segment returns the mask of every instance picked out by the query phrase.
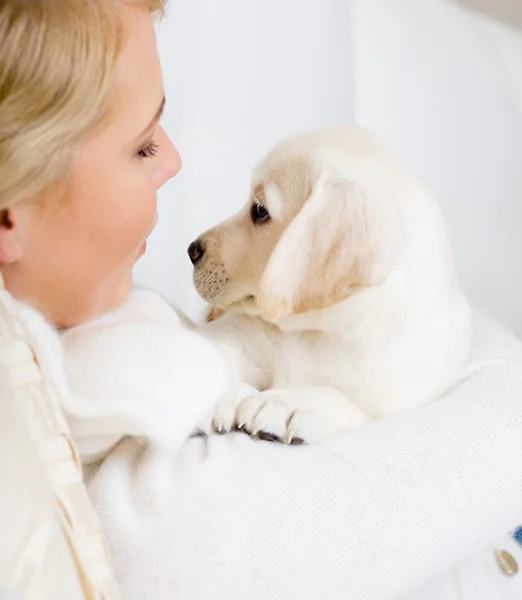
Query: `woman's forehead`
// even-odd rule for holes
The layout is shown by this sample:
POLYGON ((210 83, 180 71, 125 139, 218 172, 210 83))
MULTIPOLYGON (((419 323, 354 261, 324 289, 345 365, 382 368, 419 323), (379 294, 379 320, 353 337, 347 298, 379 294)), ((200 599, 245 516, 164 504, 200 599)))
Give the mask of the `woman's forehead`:
POLYGON ((148 126, 158 110, 164 95, 161 68, 157 50, 155 31, 152 20, 146 12, 140 9, 125 7, 122 11, 125 44, 116 66, 115 73, 115 119, 122 121, 131 121, 136 136, 148 126))

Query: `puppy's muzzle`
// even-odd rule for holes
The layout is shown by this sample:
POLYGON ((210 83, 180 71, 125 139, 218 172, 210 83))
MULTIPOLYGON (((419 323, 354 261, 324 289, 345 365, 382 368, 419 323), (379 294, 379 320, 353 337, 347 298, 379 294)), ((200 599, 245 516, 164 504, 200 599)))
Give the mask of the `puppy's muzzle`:
POLYGON ((193 265, 196 266, 200 262, 203 257, 205 253, 205 248, 202 242, 198 239, 190 244, 187 251, 190 259, 193 265))

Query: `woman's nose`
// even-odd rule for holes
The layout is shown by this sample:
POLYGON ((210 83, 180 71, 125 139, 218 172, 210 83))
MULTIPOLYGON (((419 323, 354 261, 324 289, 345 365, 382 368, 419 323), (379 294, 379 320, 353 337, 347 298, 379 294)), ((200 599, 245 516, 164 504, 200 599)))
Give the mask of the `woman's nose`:
POLYGON ((158 127, 156 138, 160 151, 157 169, 155 173, 156 189, 158 189, 163 186, 166 182, 172 178, 180 171, 182 164, 181 157, 168 136, 161 126, 158 127))

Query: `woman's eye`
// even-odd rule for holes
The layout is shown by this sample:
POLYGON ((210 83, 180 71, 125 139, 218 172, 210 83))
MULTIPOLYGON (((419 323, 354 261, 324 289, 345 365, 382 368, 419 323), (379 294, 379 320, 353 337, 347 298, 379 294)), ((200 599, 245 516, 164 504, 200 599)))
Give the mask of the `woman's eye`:
POLYGON ((251 217, 253 222, 258 223, 263 223, 269 220, 270 218, 269 212, 267 211, 265 207, 258 203, 253 203, 251 210, 251 217))
POLYGON ((157 144, 153 141, 152 140, 149 144, 140 150, 139 149, 138 155, 143 158, 150 158, 156 156, 157 153, 159 148, 158 144, 157 144))

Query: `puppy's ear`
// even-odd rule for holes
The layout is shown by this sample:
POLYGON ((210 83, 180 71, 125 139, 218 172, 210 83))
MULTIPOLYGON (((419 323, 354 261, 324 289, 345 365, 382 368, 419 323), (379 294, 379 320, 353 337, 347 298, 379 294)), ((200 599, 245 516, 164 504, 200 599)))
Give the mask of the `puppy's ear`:
POLYGON ((275 323, 288 316, 326 308, 340 302, 361 289, 380 284, 385 280, 396 257, 399 230, 393 199, 387 202, 373 192, 367 191, 331 172, 323 171, 304 206, 288 227, 274 249, 261 280, 257 302, 264 318, 275 323))

